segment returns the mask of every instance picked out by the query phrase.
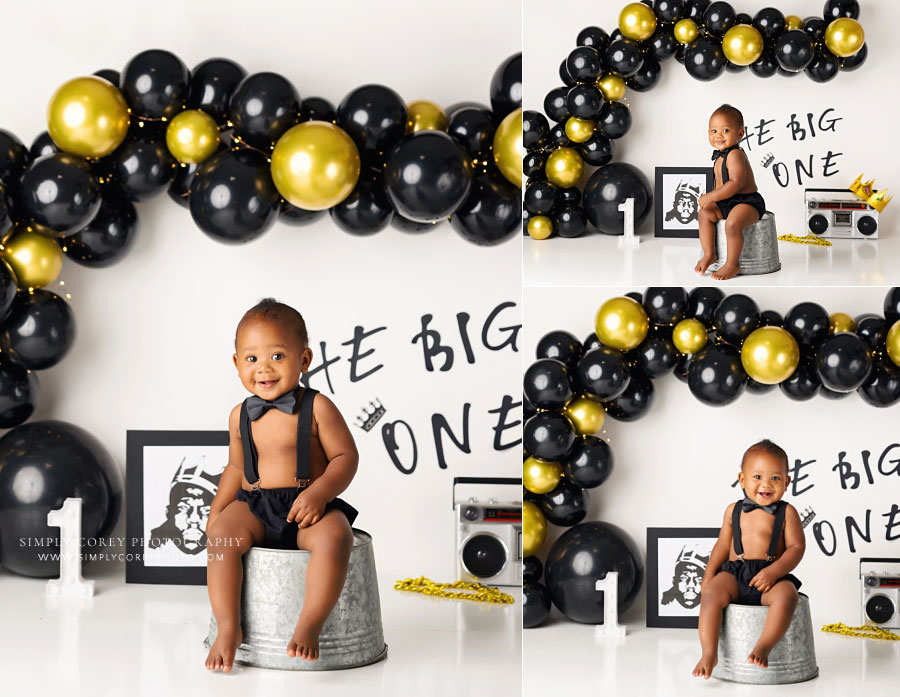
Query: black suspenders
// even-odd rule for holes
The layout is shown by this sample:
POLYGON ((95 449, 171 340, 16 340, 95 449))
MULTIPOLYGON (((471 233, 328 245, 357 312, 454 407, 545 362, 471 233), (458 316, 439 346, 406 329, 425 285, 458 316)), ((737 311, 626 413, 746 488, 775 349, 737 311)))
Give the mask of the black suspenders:
MULTIPOLYGON (((780 500, 774 516, 772 535, 767 553, 767 561, 773 561, 775 558, 784 523, 786 510, 786 502, 780 500)), ((743 551, 740 527, 740 518, 742 511, 742 500, 735 504, 732 515, 733 541, 734 550, 738 557, 738 559, 743 561, 743 551)))

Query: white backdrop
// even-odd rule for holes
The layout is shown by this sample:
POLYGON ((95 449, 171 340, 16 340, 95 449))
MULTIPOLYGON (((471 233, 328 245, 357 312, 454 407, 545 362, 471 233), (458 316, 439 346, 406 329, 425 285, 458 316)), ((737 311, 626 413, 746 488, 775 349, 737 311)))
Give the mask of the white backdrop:
MULTIPOLYGON (((496 306, 510 301, 487 331, 487 343, 500 345, 520 322, 520 240, 489 249, 464 242, 446 223, 425 235, 409 235, 390 228, 370 238, 356 238, 337 229, 327 216, 312 226, 295 229, 280 223, 248 246, 225 246, 206 237, 194 224, 188 212, 164 195, 137 206, 141 228, 134 248, 116 267, 89 270, 66 260, 60 278, 76 316, 78 335, 73 349, 61 364, 40 374, 40 403, 34 418, 71 420, 101 438, 124 474, 126 429, 225 430, 230 408, 245 397, 231 360, 235 327, 243 312, 266 295, 294 305, 305 316, 317 366, 323 357, 319 342, 326 342, 331 388, 321 371, 310 383, 333 399, 350 425, 361 406, 378 396, 387 408, 385 420, 403 419, 414 432, 418 450, 416 471, 405 475, 392 462, 377 427, 369 434, 351 426, 362 456, 359 473, 344 497, 361 511, 357 525, 373 534, 382 573, 455 578, 451 489, 453 476, 519 476, 518 447, 495 451, 493 430, 504 394, 520 399, 520 355, 509 346, 497 351, 487 349, 481 339, 485 319, 496 306), (426 371, 421 343, 412 343, 426 314, 434 315, 429 325, 455 353, 452 371, 426 371), (431 414, 442 413, 460 440, 464 405, 469 402, 469 455, 444 438, 447 469, 439 469, 431 429, 431 414), (364 380, 350 381, 351 340, 357 325, 367 331, 387 327, 362 341, 357 374, 384 365, 364 380), (456 316, 466 312, 474 362, 467 362, 456 316)), ((362 0, 350 3, 270 2, 260 5, 164 0, 152 3, 48 2, 19 3, 4 13, 6 37, 0 45, 0 66, 4 87, 0 100, 0 125, 29 144, 45 127, 46 102, 63 81, 104 68, 121 69, 137 51, 161 47, 176 53, 189 68, 212 56, 228 57, 252 72, 276 71, 291 79, 302 97, 319 95, 336 104, 353 88, 371 82, 387 83, 408 101, 427 98, 443 106, 464 100, 489 104, 489 83, 498 64, 520 49, 520 3, 456 2, 453 12, 430 13, 411 0, 378 7, 362 0)), ((401 439, 400 456, 407 470, 411 465, 409 442, 401 439)), ((515 428, 502 435, 506 443, 520 435, 515 428)), ((113 535, 124 535, 124 514, 113 535)))
MULTIPOLYGON (((900 557, 900 510, 889 516, 893 508, 900 507, 900 406, 884 409, 871 407, 854 394, 835 402, 821 396, 803 403, 790 400, 778 388, 762 396, 745 392, 736 402, 724 407, 708 407, 694 398, 686 384, 671 375, 654 380, 655 397, 648 413, 637 421, 626 423, 607 417, 602 435, 613 449, 614 469, 608 481, 592 491, 588 519, 614 523, 628 532, 646 556, 646 527, 720 527, 726 505, 741 497, 740 488, 733 488, 745 448, 765 437, 784 447, 792 463, 804 462, 784 498, 801 510, 811 506, 817 516, 806 529, 807 551, 796 572, 817 618, 856 624, 860 619, 859 557, 900 557), (871 542, 853 533, 854 552, 850 549, 845 518, 852 517, 864 532, 868 514, 871 542), (856 489, 851 474, 843 488, 837 463, 842 460, 860 477, 856 489), (823 528, 825 553, 815 539, 813 527, 822 522, 823 528), (867 456, 873 482, 868 481, 864 463, 867 456)), ((534 360, 536 343, 548 330, 565 329, 582 339, 592 332, 596 310, 606 299, 644 288, 540 289, 525 288, 523 360, 527 366, 534 360)), ((886 288, 759 289, 735 289, 752 297, 762 310, 771 309, 783 314, 800 301, 815 301, 831 312, 842 311, 854 316, 867 312, 881 314, 886 288)), ((644 590, 625 618, 643 622, 644 590)), ((550 525, 548 539, 539 554, 543 557, 563 529, 550 525)))

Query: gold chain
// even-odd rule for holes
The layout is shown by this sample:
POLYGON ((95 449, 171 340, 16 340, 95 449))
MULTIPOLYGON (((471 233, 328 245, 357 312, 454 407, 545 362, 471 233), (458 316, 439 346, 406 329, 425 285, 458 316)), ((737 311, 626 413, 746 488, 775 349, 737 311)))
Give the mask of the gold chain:
POLYGON ((832 246, 832 244, 829 240, 815 237, 812 235, 800 236, 796 236, 792 234, 786 234, 778 236, 778 240, 782 241, 822 246, 832 246))
POLYGON ((870 626, 851 627, 839 622, 840 623, 827 624, 822 627, 822 631, 836 633, 851 636, 892 641, 896 641, 900 640, 900 635, 886 629, 870 626))
POLYGON ((485 586, 479 583, 471 583, 459 580, 449 583, 437 583, 426 577, 422 576, 416 578, 407 578, 395 582, 394 589, 403 591, 416 592, 436 597, 461 599, 496 604, 511 604, 515 602, 513 597, 493 587, 485 586), (454 592, 445 589, 458 589, 454 592))

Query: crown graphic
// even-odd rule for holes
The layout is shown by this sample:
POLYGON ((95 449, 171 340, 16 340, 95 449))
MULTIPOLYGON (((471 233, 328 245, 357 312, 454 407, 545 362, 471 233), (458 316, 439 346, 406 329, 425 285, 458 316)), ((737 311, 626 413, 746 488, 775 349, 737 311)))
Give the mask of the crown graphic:
POLYGON ((681 193, 687 193, 698 199, 700 195, 700 183, 692 186, 689 180, 681 180, 678 185, 675 192, 676 196, 681 193))
POLYGON ((811 507, 805 509, 800 513, 801 517, 801 523, 803 528, 806 528, 809 523, 815 518, 816 514, 811 507))
POLYGON ((684 546, 678 556, 676 564, 684 563, 688 563, 703 567, 705 567, 709 560, 709 555, 703 556, 697 550, 696 546, 684 546))
POLYGON ((774 161, 775 157, 772 153, 768 153, 762 158, 761 163, 764 168, 768 168, 774 161))
POLYGON ((178 485, 195 486, 202 488, 215 495, 221 475, 221 473, 213 473, 206 470, 206 455, 201 455, 192 463, 188 463, 188 457, 183 457, 178 469, 173 478, 170 485, 170 490, 178 485))
POLYGON ((378 422, 384 415, 386 410, 377 397, 362 407, 360 412, 355 418, 355 425, 367 432, 371 431, 378 422))
POLYGON ((887 195, 887 189, 879 191, 874 188, 874 179, 867 182, 862 182, 863 175, 861 173, 848 188, 853 193, 859 198, 867 203, 874 209, 881 213, 884 208, 893 198, 887 195))

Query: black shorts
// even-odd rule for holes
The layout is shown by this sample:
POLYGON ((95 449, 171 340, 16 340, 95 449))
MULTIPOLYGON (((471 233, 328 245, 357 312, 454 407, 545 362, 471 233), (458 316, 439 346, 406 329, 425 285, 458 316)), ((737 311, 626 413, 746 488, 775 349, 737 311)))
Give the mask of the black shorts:
MULTIPOLYGON (((280 549, 297 549, 297 537, 299 526, 297 522, 287 522, 286 518, 300 490, 295 487, 263 489, 248 491, 242 488, 238 491, 237 500, 246 502, 254 516, 264 525, 266 533, 265 547, 280 549)), ((358 515, 358 511, 340 498, 336 498, 325 506, 325 514, 332 510, 339 510, 344 514, 351 526, 358 515)))
POLYGON ((758 192, 747 194, 739 194, 723 200, 718 201, 717 204, 722 215, 726 220, 733 207, 739 204, 748 204, 754 207, 758 212, 760 219, 766 214, 766 205, 764 199, 758 192))
MULTIPOLYGON (((731 573, 737 581, 739 595, 738 603, 752 605, 761 605, 761 592, 756 588, 748 584, 762 569, 773 563, 764 559, 746 560, 726 561, 720 568, 717 573, 731 573)), ((777 581, 787 580, 794 584, 798 590, 801 586, 801 582, 792 574, 786 574, 777 581)))

